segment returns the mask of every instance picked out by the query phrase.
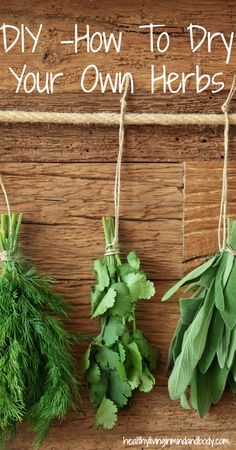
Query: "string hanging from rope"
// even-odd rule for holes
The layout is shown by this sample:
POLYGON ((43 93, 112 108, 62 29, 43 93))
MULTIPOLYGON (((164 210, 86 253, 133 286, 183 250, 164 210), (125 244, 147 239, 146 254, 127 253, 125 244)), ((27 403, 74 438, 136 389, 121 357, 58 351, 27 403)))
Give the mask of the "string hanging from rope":
POLYGON ((121 177, 121 168, 123 151, 124 143, 124 122, 127 103, 126 102, 126 97, 128 92, 129 84, 129 77, 127 76, 125 80, 125 88, 124 93, 120 101, 121 106, 120 111, 120 116, 119 139, 119 148, 117 162, 116 167, 116 171, 114 189, 114 197, 115 219, 115 223, 114 238, 112 244, 107 247, 105 253, 106 256, 114 254, 119 253, 119 225, 120 203, 120 199, 121 177))
POLYGON ((227 214, 228 180, 228 158, 229 136, 229 128, 230 120, 229 113, 230 103, 235 93, 236 89, 236 76, 234 76, 230 91, 226 100, 222 106, 222 110, 224 114, 225 125, 224 130, 224 161, 222 181, 222 187, 221 200, 219 220, 218 231, 218 243, 220 251, 228 250, 229 252, 233 251, 227 247, 227 214))

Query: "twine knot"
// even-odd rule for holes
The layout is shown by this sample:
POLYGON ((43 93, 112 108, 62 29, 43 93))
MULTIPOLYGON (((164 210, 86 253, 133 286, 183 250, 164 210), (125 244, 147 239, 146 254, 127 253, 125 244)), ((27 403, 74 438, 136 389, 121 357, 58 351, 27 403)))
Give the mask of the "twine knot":
POLYGON ((224 249, 224 251, 225 251, 236 257, 236 250, 234 250, 231 246, 227 245, 226 245, 224 249))
POLYGON ((17 255, 14 255, 10 252, 3 250, 0 254, 0 260, 3 262, 15 260, 19 259, 17 255))
MULTIPOLYGON (((127 104, 126 98, 123 96, 120 100, 121 107, 126 108, 127 104)), ((127 93, 128 92, 125 92, 125 96, 127 93)), ((128 81, 127 82, 128 84, 128 81)))
POLYGON ((223 113, 229 113, 230 109, 229 108, 229 103, 226 101, 221 107, 223 113))
POLYGON ((105 252, 105 256, 109 256, 118 255, 120 252, 119 247, 116 243, 116 245, 110 244, 106 246, 105 252))
POLYGON ((12 258, 10 258, 10 254, 6 251, 2 251, 0 254, 0 258, 2 262, 4 261, 8 261, 12 258))
POLYGON ((17 254, 13 254, 13 252, 4 250, 5 251, 0 252, 0 260, 3 262, 12 261, 16 261, 20 259, 19 255, 17 254))

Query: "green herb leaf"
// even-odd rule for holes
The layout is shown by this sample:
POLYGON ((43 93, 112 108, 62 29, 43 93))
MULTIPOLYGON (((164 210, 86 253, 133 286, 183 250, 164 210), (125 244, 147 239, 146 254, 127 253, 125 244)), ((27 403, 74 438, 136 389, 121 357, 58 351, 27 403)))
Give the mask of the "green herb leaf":
POLYGON ((147 366, 146 365, 140 376, 140 380, 139 391, 148 393, 147 392, 151 391, 155 384, 155 379, 151 372, 149 370, 147 366))
MULTIPOLYGON (((122 263, 120 256, 115 252, 105 256, 102 260, 95 260, 94 269, 96 276, 96 284, 92 287, 90 297, 92 309, 92 318, 99 317, 100 323, 100 333, 93 338, 88 349, 83 357, 81 364, 89 392, 90 399, 93 407, 96 411, 95 426, 101 425, 108 429, 114 426, 118 408, 124 407, 128 402, 133 390, 137 388, 144 392, 148 392, 154 385, 155 381, 152 371, 156 369, 157 352, 136 326, 135 308, 136 310, 136 300, 150 298, 154 295, 155 289, 153 283, 147 279, 147 275, 140 269, 140 261, 135 252, 131 251, 127 257, 127 263, 122 263)), ((105 237, 106 248, 112 248, 114 241, 114 220, 110 218, 103 218, 103 225, 105 237)), ((41 322, 37 326, 43 336, 43 331, 41 322)), ((5 325, 7 334, 7 322, 5 325)))
POLYGON ((104 369, 109 368, 109 369, 113 369, 117 368, 119 361, 119 357, 118 353, 113 350, 110 349, 105 347, 100 347, 96 353, 96 357, 95 355, 96 360, 100 366, 104 369))
POLYGON ((214 302, 213 289, 211 285, 208 295, 204 304, 199 311, 189 328, 189 331, 183 344, 181 352, 176 361, 168 383, 170 397, 173 399, 178 399, 185 391, 190 382, 194 370, 203 353, 204 349, 209 326, 211 320, 214 302))
POLYGON ((207 261, 203 264, 195 269, 187 275, 170 289, 171 290, 167 291, 165 295, 163 296, 162 301, 166 301, 167 300, 175 294, 180 288, 186 284, 192 283, 193 282, 200 278, 200 276, 216 262, 219 257, 219 254, 216 254, 214 257, 207 261))
POLYGON ((224 323, 218 310, 214 309, 210 326, 209 327, 206 344, 204 351, 201 358, 199 362, 199 367, 201 372, 204 373, 208 370, 216 354, 219 343, 223 333, 224 327, 224 323))
POLYGON ((110 393, 111 399, 119 408, 125 406, 128 402, 129 397, 131 397, 132 392, 129 383, 125 381, 122 381, 116 372, 111 372, 110 375, 110 385, 111 385, 110 389, 110 393))
POLYGON ((117 419, 117 408, 115 404, 109 399, 108 399, 104 396, 100 405, 98 409, 97 410, 95 419, 94 426, 97 427, 101 425, 106 429, 110 429, 114 426, 117 419))
POLYGON ((116 291, 116 296, 114 305, 111 310, 111 314, 113 314, 123 318, 125 316, 130 312, 132 300, 128 289, 126 285, 125 286, 122 282, 118 282, 113 284, 112 288, 116 291))
POLYGON ((138 387, 140 383, 140 379, 142 372, 142 358, 137 345, 135 342, 131 342, 131 343, 127 345, 126 350, 127 358, 125 363, 125 367, 127 376, 127 378, 132 389, 134 389, 138 387))
POLYGON ((99 383, 101 379, 101 372, 97 364, 93 363, 92 364, 87 371, 86 378, 87 378, 87 382, 93 384, 99 383))
POLYGON ((154 285, 151 281, 147 280, 145 275, 142 273, 131 273, 127 275, 126 274, 125 281, 127 285, 133 301, 135 301, 141 299, 149 299, 155 294, 155 290, 154 285))
POLYGON ((110 308, 114 305, 116 296, 117 294, 116 290, 112 287, 111 286, 103 297, 93 313, 92 318, 102 315, 110 308))
POLYGON ((107 323, 103 336, 104 343, 105 343, 108 347, 114 344, 124 332, 124 326, 121 321, 117 318, 113 316, 112 315, 107 323))
POLYGON ((88 369, 90 365, 90 355, 91 347, 89 346, 85 353, 84 353, 82 358, 80 362, 80 369, 82 373, 85 373, 88 369))
POLYGON ((93 268, 96 275, 96 282, 97 280, 96 286, 97 290, 102 291, 104 291, 109 285, 109 283, 110 281, 108 272, 107 267, 104 262, 98 259, 99 260, 95 260, 93 268))
POLYGON ((132 251, 128 254, 127 259, 128 263, 130 266, 131 267, 136 270, 139 270, 140 266, 140 261, 135 252, 133 251, 132 251))

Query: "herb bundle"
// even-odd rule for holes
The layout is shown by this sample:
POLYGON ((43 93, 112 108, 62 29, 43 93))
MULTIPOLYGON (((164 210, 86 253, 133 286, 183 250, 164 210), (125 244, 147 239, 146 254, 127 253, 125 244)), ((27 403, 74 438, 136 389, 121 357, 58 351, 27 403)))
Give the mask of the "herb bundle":
POLYGON ((78 385, 73 369, 74 362, 69 352, 72 342, 72 337, 63 327, 60 321, 55 316, 66 317, 66 304, 62 298, 52 290, 52 281, 48 276, 38 275, 35 268, 21 258, 18 245, 22 218, 22 214, 1 214, 1 222, 0 239, 2 250, 2 272, 0 278, 0 435, 2 448, 9 438, 14 437, 17 423, 26 420, 36 433, 35 448, 39 448, 47 433, 54 418, 62 419, 78 397, 78 385))
POLYGON ((226 247, 205 263, 191 272, 165 294, 162 300, 167 300, 182 286, 189 285, 186 292, 192 291, 192 296, 188 298, 180 298, 181 317, 176 329, 169 351, 169 363, 173 368, 168 384, 170 397, 174 400, 179 399, 183 407, 196 409, 201 418, 207 413, 211 405, 218 403, 228 382, 233 392, 236 393, 236 274, 236 221, 228 220, 228 238, 226 247))
POLYGON ((103 218, 103 225, 107 251, 103 259, 94 261, 94 271, 96 275, 96 283, 91 292, 92 318, 100 318, 101 332, 91 343, 83 357, 81 368, 85 375, 92 407, 96 410, 95 426, 101 425, 105 428, 109 429, 113 427, 117 419, 117 411, 128 403, 134 389, 138 388, 141 392, 148 392, 154 387, 155 379, 152 373, 156 366, 156 351, 152 348, 140 329, 136 328, 135 309, 137 301, 143 299, 150 299, 155 293, 154 285, 140 268, 140 262, 133 250, 127 255, 127 262, 122 262, 118 254, 112 246, 114 239, 114 218, 103 218))

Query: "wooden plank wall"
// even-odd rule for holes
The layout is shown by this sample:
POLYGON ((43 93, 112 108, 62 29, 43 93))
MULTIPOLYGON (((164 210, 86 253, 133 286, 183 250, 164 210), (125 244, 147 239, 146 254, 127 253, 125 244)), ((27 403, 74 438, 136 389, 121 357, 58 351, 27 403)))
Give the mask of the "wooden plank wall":
MULTIPOLYGON (((236 449, 236 401, 229 391, 203 421, 193 412, 183 411, 177 403, 169 400, 165 370, 169 342, 178 319, 178 299, 162 304, 160 299, 165 290, 187 270, 201 262, 203 258, 216 250, 216 235, 219 207, 223 144, 223 128, 187 126, 167 127, 131 126, 126 130, 121 196, 121 244, 124 251, 135 247, 143 261, 143 267, 156 283, 157 295, 152 301, 143 303, 138 310, 138 320, 145 333, 161 351, 161 361, 157 376, 157 387, 148 395, 135 393, 130 406, 121 412, 117 426, 109 432, 102 429, 96 431, 92 428, 93 416, 88 400, 86 390, 82 388, 83 405, 80 412, 70 414, 64 424, 55 423, 42 449, 47 450, 119 450, 123 448, 123 436, 196 437, 230 438, 230 445, 226 448, 236 449)), ((149 66, 153 63, 160 65, 166 62, 168 70, 190 72, 195 64, 200 64, 202 70, 211 74, 224 70, 226 89, 230 84, 236 68, 235 51, 230 64, 226 66, 223 46, 218 41, 211 56, 207 55, 206 46, 196 55, 191 55, 185 28, 192 22, 207 27, 211 32, 220 31, 228 33, 233 30, 236 17, 236 3, 232 1, 208 0, 177 1, 173 0, 121 0, 117 2, 86 0, 23 0, 0 0, 0 21, 15 25, 24 24, 35 29, 40 23, 44 24, 42 43, 39 50, 32 56, 27 47, 23 57, 18 48, 0 57, 0 108, 17 108, 62 111, 119 111, 119 95, 108 92, 104 95, 97 91, 91 94, 82 94, 77 87, 82 68, 93 61, 100 69, 112 72, 132 70, 135 77, 136 94, 128 99, 128 111, 133 112, 219 112, 227 91, 214 95, 208 92, 197 95, 191 81, 185 94, 172 95, 159 93, 152 96, 149 92, 149 66), (123 31, 125 39, 121 56, 101 53, 91 56, 82 51, 75 56, 69 47, 62 48, 58 43, 73 33, 74 23, 78 23, 82 30, 88 22, 93 31, 123 31), (31 71, 63 71, 66 75, 64 82, 58 85, 58 93, 51 95, 33 95, 15 94, 8 67, 19 69, 26 63, 31 71), (138 24, 165 23, 173 44, 167 56, 157 56, 148 51, 147 33, 139 31, 138 24)), ((92 126, 84 127, 53 125, 18 125, 0 124, 1 144, 0 149, 1 169, 13 210, 24 212, 22 243, 25 254, 43 271, 48 271, 58 279, 57 288, 73 305, 69 323, 70 329, 88 332, 98 331, 97 321, 90 321, 88 293, 93 279, 91 271, 92 260, 103 253, 103 240, 100 216, 113 214, 113 185, 118 143, 117 128, 92 126)), ((230 131, 230 213, 234 210, 236 201, 235 164, 236 127, 230 131)), ((32 434, 22 425, 15 443, 8 446, 9 450, 29 450, 33 448, 32 434)), ((0 203, 1 210, 6 209, 1 196, 0 203)), ((82 351, 81 347, 76 353, 78 358, 82 351)))

